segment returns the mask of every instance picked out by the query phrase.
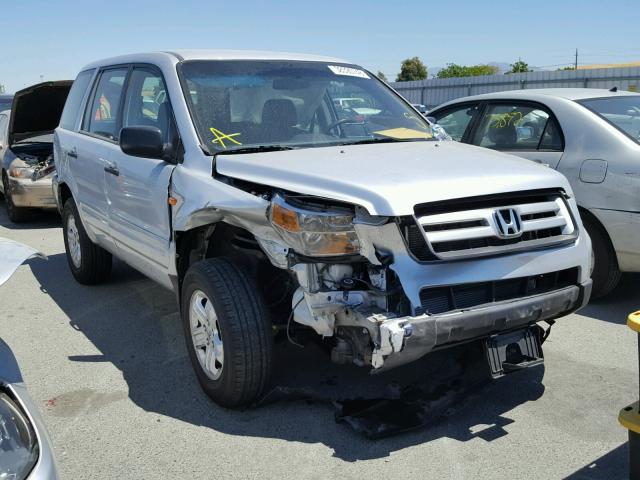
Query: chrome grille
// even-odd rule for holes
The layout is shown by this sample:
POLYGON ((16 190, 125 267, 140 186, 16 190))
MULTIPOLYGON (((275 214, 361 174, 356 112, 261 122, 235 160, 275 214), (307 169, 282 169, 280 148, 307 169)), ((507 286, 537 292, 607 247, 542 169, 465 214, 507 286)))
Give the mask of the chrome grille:
POLYGON ((474 203, 470 198, 462 202, 454 202, 450 205, 439 203, 432 214, 428 205, 416 208, 416 229, 406 229, 409 246, 419 260, 422 260, 415 249, 418 244, 415 237, 418 232, 423 235, 423 243, 437 259, 448 259, 497 254, 517 250, 530 249, 555 245, 575 240, 577 232, 573 220, 563 196, 559 193, 542 192, 541 194, 529 193, 525 195, 509 195, 501 200, 499 196, 492 197, 489 201, 481 199, 474 203))

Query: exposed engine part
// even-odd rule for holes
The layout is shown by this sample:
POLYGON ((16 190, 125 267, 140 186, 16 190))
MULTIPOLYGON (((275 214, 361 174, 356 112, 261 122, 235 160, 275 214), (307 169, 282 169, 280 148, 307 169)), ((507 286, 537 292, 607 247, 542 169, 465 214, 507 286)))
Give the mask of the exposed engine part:
POLYGON ((372 266, 368 268, 368 273, 370 281, 372 286, 381 291, 387 291, 387 282, 386 269, 372 266))
POLYGON ((351 290, 355 288, 356 284, 356 280, 352 278, 348 277, 346 277, 341 280, 340 284, 341 288, 345 289, 346 290, 351 290))
POLYGON ((336 333, 336 344, 331 354, 332 361, 340 364, 353 363, 359 366, 371 365, 372 345, 371 339, 367 329, 358 327, 339 327, 336 333))
POLYGON ((299 263, 293 266, 291 269, 296 275, 298 282, 303 290, 307 292, 314 293, 320 291, 322 286, 320 277, 317 269, 322 267, 322 264, 299 263))
POLYGON ((301 287, 294 294, 292 299, 293 311, 293 318, 295 322, 311 327, 319 334, 325 337, 333 336, 336 322, 336 314, 344 314, 345 311, 364 305, 371 305, 372 299, 369 298, 368 292, 356 291, 337 291, 310 293, 305 292, 301 287), (302 297, 306 301, 301 301, 302 297))
POLYGON ((332 264, 330 265, 325 265, 322 269, 322 276, 324 285, 328 288, 334 290, 341 288, 341 282, 346 278, 350 278, 353 273, 353 266, 346 264, 332 264))
POLYGON ((343 338, 337 337, 336 340, 336 344, 331 352, 331 359, 334 363, 343 365, 351 363, 353 360, 353 349, 349 342, 343 338))

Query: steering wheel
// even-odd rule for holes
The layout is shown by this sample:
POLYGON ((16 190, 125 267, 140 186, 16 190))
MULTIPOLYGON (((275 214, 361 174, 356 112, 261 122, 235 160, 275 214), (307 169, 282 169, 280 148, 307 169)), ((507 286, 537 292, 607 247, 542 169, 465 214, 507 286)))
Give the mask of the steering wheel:
MULTIPOLYGON (((359 122, 354 118, 344 118, 334 122, 330 124, 326 127, 327 133, 331 132, 333 130, 337 127, 346 123, 361 124, 365 122, 359 122)), ((344 108, 343 111, 351 114, 355 117, 359 116, 357 112, 350 108, 344 108)))
POLYGON ((345 118, 334 122, 328 126, 327 127, 327 132, 331 132, 332 130, 341 125, 347 123, 358 123, 353 120, 355 119, 345 118))

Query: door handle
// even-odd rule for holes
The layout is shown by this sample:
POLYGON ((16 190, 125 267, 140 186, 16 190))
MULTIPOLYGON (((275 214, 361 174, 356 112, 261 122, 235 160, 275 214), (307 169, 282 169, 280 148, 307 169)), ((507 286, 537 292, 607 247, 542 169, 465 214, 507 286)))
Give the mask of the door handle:
POLYGON ((73 148, 69 150, 68 149, 67 154, 68 156, 73 158, 77 158, 78 156, 76 148, 73 148))
POLYGON ((107 162, 104 168, 104 171, 115 176, 119 176, 119 170, 116 164, 112 162, 107 162))

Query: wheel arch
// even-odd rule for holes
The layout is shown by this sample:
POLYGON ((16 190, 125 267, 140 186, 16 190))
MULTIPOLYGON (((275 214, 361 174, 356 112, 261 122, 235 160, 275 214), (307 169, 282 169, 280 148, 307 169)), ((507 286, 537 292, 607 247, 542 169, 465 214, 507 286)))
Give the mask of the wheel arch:
POLYGON ((58 184, 57 190, 56 194, 58 198, 59 206, 61 211, 64 205, 69 198, 73 198, 73 195, 68 185, 64 182, 58 184))
POLYGON ((242 259, 247 255, 265 257, 253 234, 247 229, 233 225, 222 220, 219 220, 183 231, 175 231, 174 235, 176 247, 175 252, 176 271, 180 285, 188 269, 193 263, 206 258, 227 257, 233 258, 236 262, 242 265, 247 263, 242 259))
POLYGON ((578 208, 581 218, 585 219, 594 225, 603 233, 608 245, 616 254, 616 260, 617 258, 617 253, 615 249, 614 245, 607 230, 597 216, 588 209, 582 206, 578 205, 578 208))

